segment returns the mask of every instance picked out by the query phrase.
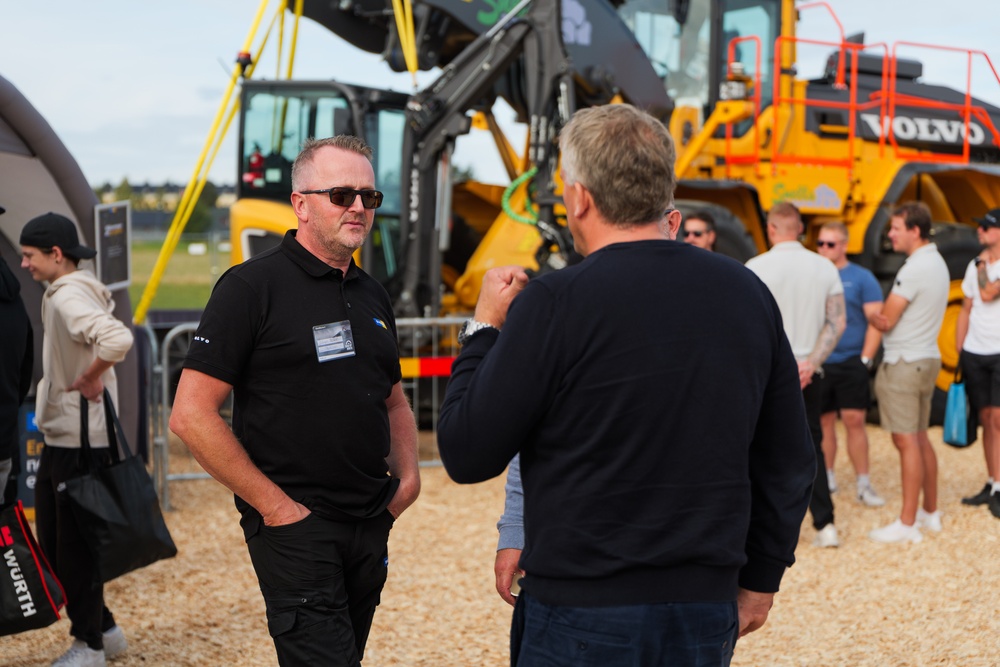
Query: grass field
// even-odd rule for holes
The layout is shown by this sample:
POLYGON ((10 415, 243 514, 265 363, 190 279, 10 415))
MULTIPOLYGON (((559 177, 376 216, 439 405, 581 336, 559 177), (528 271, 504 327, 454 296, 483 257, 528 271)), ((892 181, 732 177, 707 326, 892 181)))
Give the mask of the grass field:
MULTIPOLYGON (((194 255, 189 252, 190 241, 181 241, 169 261, 151 305, 152 310, 193 309, 202 309, 206 304, 215 280, 229 265, 229 252, 207 252, 201 255, 194 255)), ((138 305, 155 266, 162 244, 157 241, 135 241, 132 246, 132 264, 133 284, 128 288, 133 310, 138 305)))

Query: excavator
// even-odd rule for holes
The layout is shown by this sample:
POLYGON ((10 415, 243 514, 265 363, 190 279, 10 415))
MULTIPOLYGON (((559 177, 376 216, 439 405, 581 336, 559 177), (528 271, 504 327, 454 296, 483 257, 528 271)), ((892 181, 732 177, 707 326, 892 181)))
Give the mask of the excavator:
POLYGON ((517 263, 536 273, 557 269, 575 260, 560 199, 557 134, 576 108, 624 101, 646 110, 667 124, 677 145, 677 208, 712 210, 719 226, 717 249, 741 261, 767 249, 765 214, 776 202, 791 201, 802 211, 809 245, 824 221, 845 222, 851 259, 873 270, 887 290, 904 257, 893 252, 886 234, 893 207, 909 199, 926 201, 935 217, 934 238, 952 273, 952 301, 939 338, 944 364, 938 387, 946 390, 955 367, 954 332, 965 266, 978 250, 973 218, 1000 205, 1000 109, 974 96, 969 82, 956 89, 924 82, 922 62, 910 56, 915 51, 958 53, 967 59, 971 82, 973 68, 986 69, 1000 83, 987 54, 972 50, 907 43, 865 45, 863 35, 846 36, 828 3, 783 0, 508 0, 300 0, 287 10, 315 21, 359 49, 380 55, 393 71, 434 70, 437 79, 410 95, 340 82, 243 79, 240 105, 238 201, 231 210, 232 261, 236 263, 276 244, 296 222, 289 205, 291 164, 304 138, 347 132, 364 137, 375 149, 376 181, 385 194, 371 237, 356 259, 388 288, 399 317, 430 317, 473 310, 483 275, 491 266, 517 263), (512 183, 505 187, 452 178, 455 142, 472 131, 490 133, 512 183), (838 28, 826 42, 796 37, 797 23, 806 12, 827 12, 838 28), (527 130, 523 150, 514 149, 494 116, 498 100, 504 100, 527 130), (813 79, 798 75, 797 53, 805 47, 824 49, 829 58, 813 79))

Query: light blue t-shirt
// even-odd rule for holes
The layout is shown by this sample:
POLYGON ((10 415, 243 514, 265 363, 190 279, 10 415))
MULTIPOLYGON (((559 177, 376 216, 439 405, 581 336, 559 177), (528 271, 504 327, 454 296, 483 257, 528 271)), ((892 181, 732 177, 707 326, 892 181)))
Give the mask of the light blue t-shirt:
POLYGON ((868 323, 863 308, 864 304, 883 301, 882 291, 876 278, 870 271, 856 264, 850 262, 843 268, 839 269, 840 277, 843 284, 847 319, 846 328, 834 351, 829 356, 827 363, 840 363, 859 356, 862 351, 868 323))

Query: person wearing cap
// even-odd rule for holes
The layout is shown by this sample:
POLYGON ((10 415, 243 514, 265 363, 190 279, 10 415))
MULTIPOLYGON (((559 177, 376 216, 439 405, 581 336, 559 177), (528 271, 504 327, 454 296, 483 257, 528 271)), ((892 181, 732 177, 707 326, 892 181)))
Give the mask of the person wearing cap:
POLYGON ((956 340, 963 375, 972 409, 977 411, 983 428, 983 440, 988 478, 986 485, 978 494, 961 499, 965 505, 987 505, 992 515, 1000 519, 1000 209, 993 209, 982 218, 977 219, 979 240, 983 247, 981 254, 969 262, 962 285, 964 300, 956 325, 956 340))
POLYGON ((113 365, 123 360, 133 343, 132 330, 113 315, 114 304, 109 290, 89 270, 78 268, 81 260, 94 258, 96 251, 80 243, 75 224, 64 216, 50 212, 28 221, 20 235, 22 265, 36 281, 47 285, 41 304, 43 329, 42 376, 36 391, 36 421, 45 438, 35 489, 36 516, 39 540, 65 590, 73 640, 70 648, 52 664, 61 667, 87 667, 104 665, 106 660, 123 654, 128 644, 106 605, 94 562, 64 494, 58 493, 58 487, 68 479, 82 475, 88 468, 81 463, 81 396, 88 400, 89 434, 93 467, 105 466, 111 462, 104 411, 100 403, 105 388, 117 402, 117 382, 113 365))
POLYGON ((714 218, 707 210, 699 210, 690 214, 683 222, 683 238, 684 242, 713 252, 716 240, 716 226, 714 218))
POLYGON ((932 398, 941 363, 937 340, 947 305, 950 286, 950 274, 946 263, 931 240, 931 212, 924 202, 909 202, 901 205, 892 213, 888 235, 894 251, 905 254, 906 258, 880 311, 869 318, 870 323, 883 333, 883 360, 876 374, 876 391, 882 427, 889 431, 901 461, 902 506, 899 518, 887 525, 868 532, 871 539, 881 543, 921 542, 921 528, 936 532, 942 530, 941 515, 938 509, 937 458, 927 434, 932 398))

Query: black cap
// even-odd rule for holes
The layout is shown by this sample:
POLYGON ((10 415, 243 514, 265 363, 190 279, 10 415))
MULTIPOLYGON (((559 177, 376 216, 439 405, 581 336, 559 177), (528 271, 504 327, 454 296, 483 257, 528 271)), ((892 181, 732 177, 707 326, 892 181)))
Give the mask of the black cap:
POLYGON ((20 238, 20 245, 47 248, 58 246, 64 254, 77 259, 89 259, 95 257, 97 253, 95 250, 80 244, 76 227, 74 223, 64 216, 50 212, 30 220, 22 230, 20 238))
POLYGON ((974 218, 974 220, 982 226, 987 227, 1000 227, 1000 209, 992 209, 982 218, 974 218))

